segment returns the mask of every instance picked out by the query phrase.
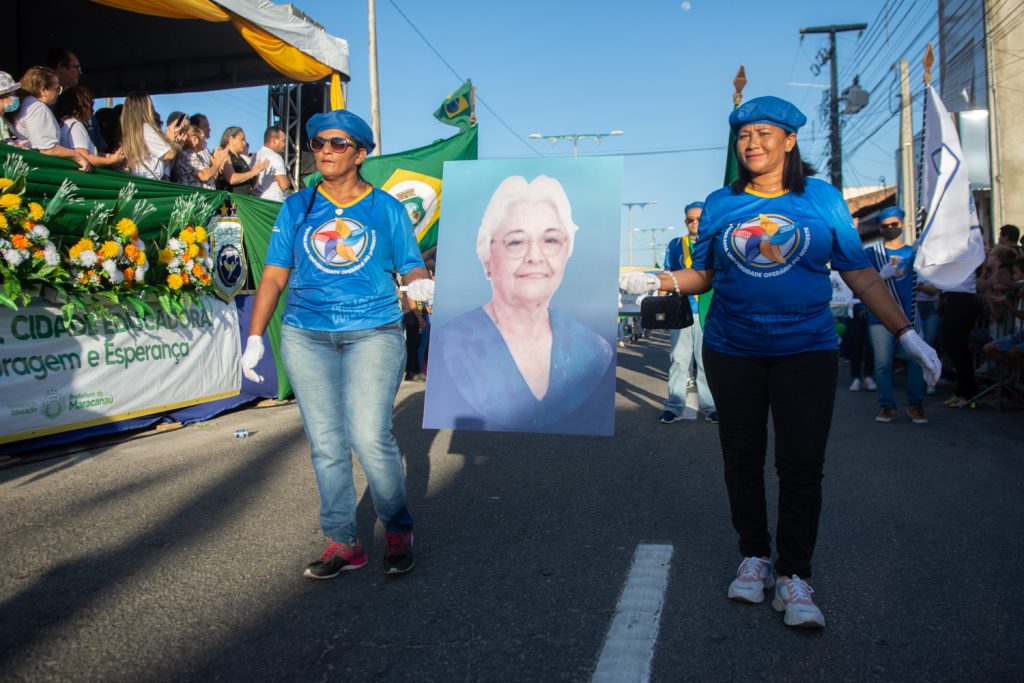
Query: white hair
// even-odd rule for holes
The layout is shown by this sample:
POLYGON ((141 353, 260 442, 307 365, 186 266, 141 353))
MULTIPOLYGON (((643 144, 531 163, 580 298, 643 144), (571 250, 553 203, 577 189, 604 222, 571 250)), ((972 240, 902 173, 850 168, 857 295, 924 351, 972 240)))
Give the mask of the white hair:
POLYGON ((571 205, 560 181, 541 174, 530 183, 522 176, 509 176, 502 181, 493 194, 484 212, 479 229, 476 246, 477 254, 485 269, 490 259, 490 245, 494 234, 512 206, 518 203, 547 203, 551 205, 568 237, 568 248, 567 257, 573 253, 574 235, 578 228, 572 219, 571 205))

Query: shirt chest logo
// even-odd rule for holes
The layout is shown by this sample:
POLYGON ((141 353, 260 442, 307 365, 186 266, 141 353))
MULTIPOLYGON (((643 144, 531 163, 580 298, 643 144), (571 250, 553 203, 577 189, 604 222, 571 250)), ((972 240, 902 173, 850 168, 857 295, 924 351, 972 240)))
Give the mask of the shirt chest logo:
POLYGON ((792 220, 777 214, 761 214, 753 218, 740 222, 726 231, 724 238, 726 252, 729 258, 746 273, 759 277, 786 272, 805 254, 809 245, 809 231, 799 228, 792 220))
POLYGON ((305 236, 305 250, 310 259, 316 267, 327 272, 339 274, 346 274, 359 269, 367 262, 372 255, 376 240, 373 232, 359 222, 349 218, 338 218, 329 219, 318 227, 308 226, 305 236))

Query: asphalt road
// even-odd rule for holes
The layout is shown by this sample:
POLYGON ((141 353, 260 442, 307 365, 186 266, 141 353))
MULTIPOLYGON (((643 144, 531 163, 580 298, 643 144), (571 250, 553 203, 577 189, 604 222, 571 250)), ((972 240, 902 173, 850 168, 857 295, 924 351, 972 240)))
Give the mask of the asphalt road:
POLYGON ((379 569, 383 538, 359 475, 360 524, 372 563, 326 583, 302 579, 301 570, 322 551, 313 476, 296 405, 244 410, 180 430, 0 470, 0 680, 7 681, 554 681, 588 681, 595 671, 639 544, 672 545, 651 669, 650 680, 1017 681, 1024 679, 1024 556, 1018 547, 1024 525, 1024 414, 983 409, 952 411, 929 396, 930 425, 915 426, 902 414, 892 425, 875 424, 875 394, 848 392, 841 381, 826 468, 825 503, 812 582, 829 627, 812 633, 789 630, 768 604, 749 606, 729 602, 724 594, 739 561, 722 479, 716 427, 703 421, 658 425, 667 372, 665 336, 620 350, 615 438, 558 437, 421 430, 423 384, 403 383, 396 406, 396 434, 408 462, 410 507, 417 519, 417 567, 409 575, 387 579, 379 569), (249 439, 232 438, 239 426, 254 432, 249 439))

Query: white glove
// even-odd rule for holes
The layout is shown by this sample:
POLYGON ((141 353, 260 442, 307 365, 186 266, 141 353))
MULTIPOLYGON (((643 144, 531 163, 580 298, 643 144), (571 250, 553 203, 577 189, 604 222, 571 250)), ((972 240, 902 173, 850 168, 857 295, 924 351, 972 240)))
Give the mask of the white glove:
POLYGON ((619 281, 619 289, 628 294, 639 295, 658 290, 660 286, 658 278, 653 274, 637 271, 633 271, 620 274, 619 281))
POLYGON ((405 289, 407 296, 414 301, 430 301, 434 299, 435 283, 432 279, 426 278, 421 278, 408 284, 405 289))
POLYGON ((264 354, 264 344, 261 336, 253 335, 248 337, 245 350, 241 357, 241 364, 243 375, 251 381, 258 383, 263 383, 263 377, 256 373, 254 369, 264 354))
POLYGON ((881 279, 886 280, 896 277, 897 273, 897 268, 891 263, 887 263, 880 269, 879 274, 881 279))
POLYGON ((906 354, 922 367, 924 378, 928 385, 934 386, 941 375, 941 362, 935 350, 924 341, 915 330, 910 330, 899 337, 899 342, 906 354))

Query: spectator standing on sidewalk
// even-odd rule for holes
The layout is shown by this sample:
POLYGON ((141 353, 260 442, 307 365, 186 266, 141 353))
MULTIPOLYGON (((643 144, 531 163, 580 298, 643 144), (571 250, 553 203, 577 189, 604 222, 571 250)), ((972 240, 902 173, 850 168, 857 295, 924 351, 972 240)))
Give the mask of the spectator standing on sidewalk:
MULTIPOLYGON (((703 335, 699 317, 697 296, 690 295, 690 306, 694 316, 693 324, 687 328, 671 330, 670 349, 671 362, 668 380, 668 397, 664 404, 665 409, 658 421, 666 424, 685 419, 696 419, 696 415, 686 405, 686 396, 690 383, 692 366, 696 364, 696 382, 699 404, 708 422, 717 423, 714 401, 707 383, 702 354, 703 335)), ((670 240, 664 259, 665 271, 680 270, 690 267, 701 214, 704 204, 698 201, 687 205, 685 209, 685 220, 688 234, 670 240)))
MULTIPOLYGON (((903 236, 905 211, 896 206, 883 209, 878 216, 883 243, 866 249, 865 253, 908 319, 913 320, 914 296, 914 249, 904 242, 903 236)), ((881 423, 891 423, 897 414, 897 404, 894 396, 893 375, 895 357, 899 351, 896 338, 870 310, 868 316, 869 331, 875 359, 874 372, 880 411, 874 420, 881 423)), ((916 363, 908 362, 906 387, 908 404, 907 413, 914 424, 926 424, 928 419, 923 408, 925 384, 921 367, 916 363)))
POLYGON ((263 380, 254 370, 263 353, 262 336, 286 286, 288 290, 281 335, 281 356, 294 389, 311 452, 320 498, 320 524, 329 542, 319 559, 308 565, 303 576, 312 579, 332 579, 343 571, 358 569, 369 561, 357 534, 355 485, 352 469, 352 452, 360 459, 377 515, 385 530, 384 572, 401 574, 413 568, 413 519, 406 505, 404 462, 391 429, 394 402, 405 367, 405 343, 398 292, 391 274, 398 271, 413 297, 417 281, 427 276, 407 212, 395 198, 363 181, 358 171, 375 144, 369 124, 345 109, 311 116, 305 127, 323 181, 286 199, 276 219, 253 309, 248 339, 241 361, 244 375, 255 382, 263 380))
POLYGON ((706 199, 691 269, 659 274, 625 273, 620 276, 620 289, 637 294, 652 290, 700 293, 716 288, 704 332, 704 361, 720 420, 719 428, 732 521, 744 557, 726 595, 736 602, 762 603, 765 588, 776 587, 773 603, 788 626, 824 627, 824 617, 811 598, 810 573, 822 501, 821 481, 837 383, 838 339, 830 306, 832 292, 828 264, 838 271, 853 293, 867 305, 934 379, 942 369, 936 353, 922 341, 867 260, 843 197, 832 185, 806 176, 814 171, 801 159, 796 132, 807 119, 793 104, 775 97, 758 97, 733 110, 728 122, 738 138, 734 150, 739 162, 739 178, 733 186, 717 190, 706 199), (778 560, 773 569, 764 478, 769 410, 775 427, 775 465, 779 480, 777 539, 778 560))

